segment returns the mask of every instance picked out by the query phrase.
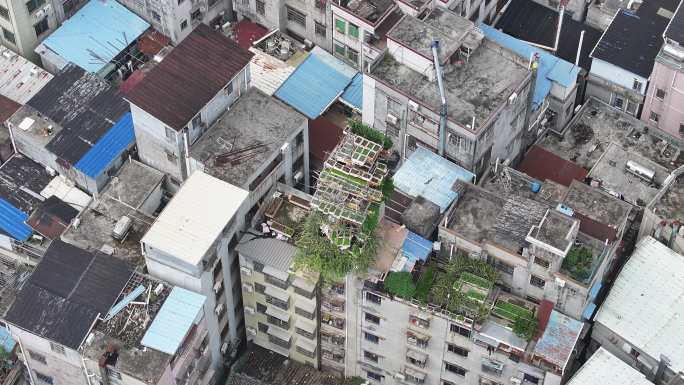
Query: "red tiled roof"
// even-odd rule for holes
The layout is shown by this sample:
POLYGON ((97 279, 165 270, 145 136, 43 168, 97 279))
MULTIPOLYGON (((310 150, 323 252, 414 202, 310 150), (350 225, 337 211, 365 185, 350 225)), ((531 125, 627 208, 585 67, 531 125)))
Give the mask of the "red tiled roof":
POLYGON ((245 49, 249 49, 252 45, 253 42, 259 40, 268 33, 268 30, 264 27, 257 24, 246 19, 243 19, 235 25, 234 30, 233 28, 234 38, 239 46, 245 49))
POLYGON ((0 124, 3 123, 11 117, 21 106, 20 104, 0 94, 0 124))
POLYGON ((516 170, 523 172, 532 177, 541 181, 550 180, 565 186, 569 186, 573 180, 583 181, 587 174, 587 170, 580 166, 572 162, 562 158, 540 147, 535 145, 528 152, 516 170))
POLYGON ((612 243, 617 237, 617 230, 610 226, 596 221, 589 217, 575 210, 573 214, 580 222, 580 226, 579 231, 603 242, 607 240, 612 243))
POLYGON ((253 54, 241 48, 232 40, 204 24, 200 24, 160 63, 146 75, 144 79, 128 93, 126 99, 176 130, 180 130, 238 73, 248 64, 253 54))
POLYGON ((148 57, 152 57, 158 53, 162 48, 170 44, 170 39, 161 33, 155 30, 150 29, 138 39, 138 47, 139 51, 148 57))
POLYGON ((309 143, 310 153, 319 160, 324 161, 329 153, 333 150, 343 136, 343 128, 335 124, 331 121, 323 117, 320 117, 309 121, 309 143))

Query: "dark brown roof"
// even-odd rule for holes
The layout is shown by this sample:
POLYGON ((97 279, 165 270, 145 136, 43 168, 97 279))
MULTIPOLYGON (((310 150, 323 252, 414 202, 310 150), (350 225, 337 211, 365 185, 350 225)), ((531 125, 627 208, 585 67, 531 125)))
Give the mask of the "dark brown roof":
POLYGON ((325 161, 328 155, 335 147, 343 136, 343 128, 338 126, 330 120, 324 117, 320 117, 309 121, 309 141, 310 153, 316 158, 321 161, 325 161))
POLYGON ((240 71, 248 64, 253 54, 241 48, 229 38, 205 25, 201 24, 189 35, 129 93, 126 99, 176 130, 180 130, 185 125, 240 71))
POLYGON ((607 241, 611 243, 617 238, 617 230, 609 225, 601 223, 575 210, 574 216, 581 221, 579 231, 603 242, 607 241))
POLYGON ((0 94, 0 124, 5 122, 7 120, 21 107, 21 105, 10 99, 0 94))
POLYGON ((516 169, 532 177, 541 181, 550 180, 565 186, 569 186, 573 180, 583 181, 587 174, 587 170, 580 166, 570 161, 564 159, 540 147, 535 145, 528 152, 523 160, 516 169))

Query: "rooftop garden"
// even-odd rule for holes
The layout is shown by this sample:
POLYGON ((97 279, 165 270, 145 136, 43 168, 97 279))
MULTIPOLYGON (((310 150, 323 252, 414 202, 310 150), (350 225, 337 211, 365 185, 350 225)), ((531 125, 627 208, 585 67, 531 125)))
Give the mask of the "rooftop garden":
POLYGON ((581 282, 585 282, 591 278, 593 258, 592 252, 587 247, 572 247, 568 252, 563 261, 562 268, 571 278, 581 282))
POLYGON ((352 133, 374 142, 381 145, 386 150, 391 148, 393 144, 392 140, 380 132, 364 124, 359 120, 355 119, 351 119, 348 121, 348 125, 352 133))

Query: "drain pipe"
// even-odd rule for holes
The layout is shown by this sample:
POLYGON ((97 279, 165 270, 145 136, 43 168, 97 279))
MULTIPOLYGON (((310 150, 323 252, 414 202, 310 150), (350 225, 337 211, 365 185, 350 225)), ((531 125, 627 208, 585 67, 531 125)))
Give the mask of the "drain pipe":
POLYGON ((583 42, 584 34, 585 34, 585 30, 582 30, 580 36, 578 48, 576 56, 575 65, 575 66, 579 66, 579 62, 580 60, 583 42))
POLYGON ((439 129, 439 135, 438 152, 439 156, 444 157, 445 153, 446 132, 447 106, 443 83, 441 66, 440 65, 438 55, 439 41, 434 40, 431 45, 435 70, 441 102, 439 116, 440 114, 439 129))
POLYGON ((555 54, 556 53, 558 49, 563 20, 563 18, 565 11, 565 6, 562 1, 561 3, 559 12, 559 16, 557 28, 555 41, 553 50, 555 54))

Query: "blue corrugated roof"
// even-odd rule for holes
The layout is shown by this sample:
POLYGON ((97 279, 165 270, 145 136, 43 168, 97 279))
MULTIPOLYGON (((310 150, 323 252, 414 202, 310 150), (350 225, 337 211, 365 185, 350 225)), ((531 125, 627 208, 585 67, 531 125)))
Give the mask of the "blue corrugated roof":
POLYGON ((89 72, 97 72, 109 63, 117 55, 149 28, 150 24, 114 0, 91 0, 70 18, 44 40, 43 44, 67 61, 72 62, 89 72))
POLYGON ((533 98, 534 108, 539 108, 550 92, 553 81, 565 87, 570 87, 576 82, 580 67, 557 57, 540 48, 535 47, 523 41, 506 34, 488 25, 481 23, 480 27, 487 38, 525 58, 529 59, 533 53, 538 53, 540 57, 537 76, 533 98))
POLYGON ((75 164, 75 168, 81 171, 89 177, 94 178, 104 171, 111 162, 115 159, 135 141, 135 138, 131 114, 132 113, 128 112, 98 140, 94 146, 75 164))
POLYGON ((591 320, 594 313, 597 307, 595 303, 590 303, 585 309, 582 316, 583 319, 589 321, 591 320))
POLYGON ((6 328, 2 327, 0 327, 0 346, 6 352, 11 352, 13 351, 15 346, 16 346, 16 342, 11 336, 6 328))
POLYGON ((14 206, 4 199, 0 197, 0 228, 12 237, 12 238, 23 241, 29 238, 32 233, 32 229, 25 223, 28 218, 28 215, 14 206))
POLYGON ((363 90, 363 76, 360 72, 354 76, 354 77, 341 96, 340 99, 346 103, 354 107, 360 111, 362 110, 363 90))
POLYGON ((410 261, 415 263, 416 260, 426 261, 431 251, 433 246, 432 242, 424 238, 419 235, 409 231, 403 243, 402 248, 402 254, 407 257, 410 261))
POLYGON ((451 188, 457 180, 471 182, 474 178, 474 174, 444 158, 424 148, 418 147, 401 166, 393 178, 395 188, 412 197, 422 196, 440 207, 441 212, 444 212, 456 197, 456 193, 451 188))
POLYGON ((350 67, 328 53, 316 47, 309 56, 305 59, 276 91, 274 95, 311 119, 315 119, 321 115, 329 105, 335 101, 344 91, 351 82, 357 72, 350 67))
POLYGON ((141 344, 145 346, 171 355, 175 354, 194 322, 202 308, 206 297, 179 287, 174 287, 143 337, 141 344))
POLYGON ((589 295, 589 300, 594 300, 597 296, 602 286, 601 282, 596 282, 592 287, 590 290, 589 295))

